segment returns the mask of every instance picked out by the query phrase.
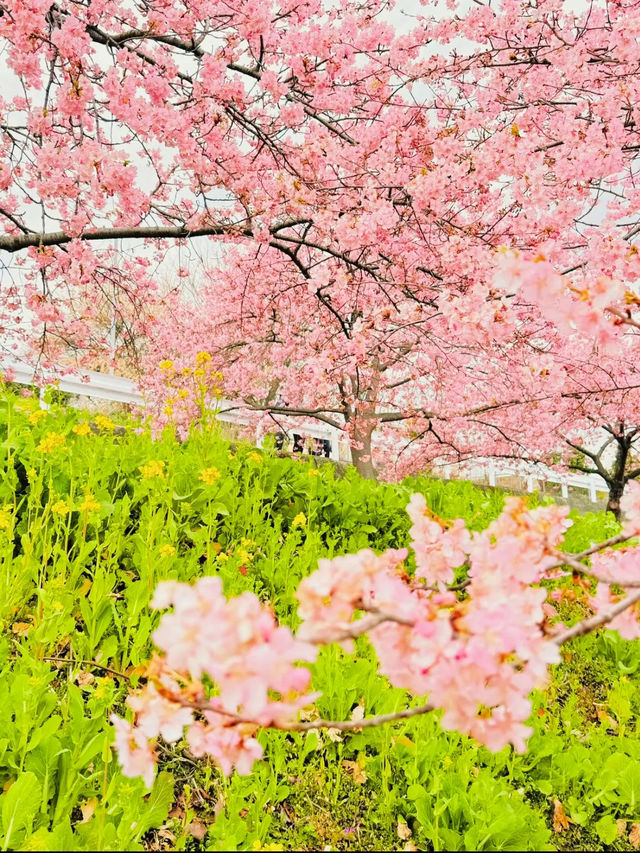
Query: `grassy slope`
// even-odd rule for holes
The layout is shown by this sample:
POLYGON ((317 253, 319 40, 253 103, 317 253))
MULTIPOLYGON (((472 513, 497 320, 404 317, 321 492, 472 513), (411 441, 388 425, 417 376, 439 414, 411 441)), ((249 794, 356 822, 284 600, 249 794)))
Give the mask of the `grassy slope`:
MULTIPOLYGON (((609 633, 576 641, 546 692, 535 697, 534 734, 528 755, 493 754, 464 737, 441 731, 434 716, 332 739, 325 735, 263 734, 266 757, 251 777, 223 780, 211 765, 193 761, 183 747, 162 748, 161 773, 150 797, 139 781, 122 779, 111 752, 108 713, 121 704, 151 649, 150 636, 158 617, 146 608, 156 581, 166 578, 188 579, 219 572, 230 595, 249 588, 270 601, 281 619, 295 625, 294 590, 300 578, 314 569, 318 558, 369 547, 379 550, 406 545, 409 524, 403 509, 412 490, 424 491, 433 510, 445 517, 463 516, 472 527, 482 529, 500 510, 503 496, 462 483, 415 480, 396 486, 361 481, 352 471, 338 481, 331 467, 266 457, 243 445, 233 448, 214 434, 197 435, 181 446, 168 437, 156 442, 131 430, 116 438, 106 423, 101 435, 73 433, 79 415, 61 410, 35 418, 8 397, 0 414, 3 457, 0 512, 0 718, 0 822, 4 849, 258 849, 272 847, 290 849, 631 849, 640 815, 640 745, 636 724, 640 701, 640 647, 609 633), (199 478, 210 467, 221 473, 210 485, 199 478), (292 520, 303 512, 306 526, 293 529, 292 520)), ((368 715, 405 706, 408 697, 379 678, 367 643, 359 640, 356 655, 325 649, 314 671, 314 686, 324 694, 316 706, 323 716, 344 717, 360 704, 368 715)), ((616 523, 601 514, 582 517, 570 532, 566 546, 574 550, 611 533, 616 523)))

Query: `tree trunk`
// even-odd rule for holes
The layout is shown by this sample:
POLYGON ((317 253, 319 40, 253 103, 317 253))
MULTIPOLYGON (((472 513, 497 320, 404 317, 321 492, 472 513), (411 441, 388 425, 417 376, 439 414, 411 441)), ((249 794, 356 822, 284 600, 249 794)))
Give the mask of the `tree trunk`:
POLYGON ((620 500, 622 496, 624 488, 624 481, 614 480, 609 485, 609 493, 606 510, 612 512, 616 520, 620 520, 621 511, 620 508, 620 500))
POLYGON ((619 521, 621 515, 620 502, 625 486, 625 474, 630 444, 625 435, 624 423, 620 421, 614 434, 617 444, 616 460, 613 467, 611 479, 609 482, 609 496, 606 509, 613 513, 614 517, 619 521))
POLYGON ((357 448, 351 445, 351 452, 353 464, 360 475, 366 479, 376 479, 377 475, 372 462, 371 449, 371 439, 372 433, 369 431, 363 435, 359 434, 356 436, 355 443, 360 446, 357 448))

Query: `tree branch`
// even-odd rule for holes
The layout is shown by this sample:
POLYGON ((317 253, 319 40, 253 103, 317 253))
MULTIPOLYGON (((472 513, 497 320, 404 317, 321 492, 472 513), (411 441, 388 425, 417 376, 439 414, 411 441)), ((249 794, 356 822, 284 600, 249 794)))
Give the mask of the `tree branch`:
POLYGON ((559 646, 577 637, 588 633, 603 625, 607 624, 629 607, 640 600, 640 589, 638 589, 622 599, 610 608, 588 619, 582 621, 553 638, 554 642, 559 646))

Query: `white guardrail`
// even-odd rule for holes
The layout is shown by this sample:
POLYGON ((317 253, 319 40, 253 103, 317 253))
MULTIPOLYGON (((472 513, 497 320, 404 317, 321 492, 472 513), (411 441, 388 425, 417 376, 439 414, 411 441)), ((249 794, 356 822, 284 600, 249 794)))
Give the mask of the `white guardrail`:
MULTIPOLYGON (((533 492, 538 482, 546 482, 560 485, 562 498, 568 498, 570 487, 588 491, 590 500, 594 503, 598 503, 598 492, 608 494, 608 487, 605 481, 597 474, 562 474, 540 463, 526 463, 510 465, 501 461, 497 462, 493 459, 478 459, 471 463, 462 463, 460 470, 461 475, 471 480, 488 481, 489 486, 496 486, 500 477, 518 477, 526 481, 527 489, 529 493, 533 492)), ((443 475, 445 479, 451 479, 454 465, 446 464, 443 468, 443 475)))
MULTIPOLYGON (((134 381, 124 377, 87 370, 77 374, 31 367, 23 362, 0 360, 0 372, 9 374, 16 383, 39 386, 41 406, 45 408, 44 391, 46 384, 51 384, 60 390, 81 397, 89 397, 144 407, 144 398, 134 381)), ((536 481, 559 484, 563 498, 568 497, 570 487, 588 491, 591 501, 597 503, 597 492, 607 492, 607 485, 599 475, 561 474, 539 463, 531 464, 511 465, 491 459, 479 459, 471 463, 464 463, 459 471, 466 479, 485 481, 495 487, 500 477, 515 476, 526 479, 528 492, 534 491, 536 481)), ((343 434, 339 429, 328 426, 314 425, 295 426, 283 431, 291 435, 303 435, 313 439, 328 440, 330 446, 329 457, 335 460, 351 461, 343 434)), ((249 423, 249 416, 242 410, 241 405, 228 400, 221 400, 216 416, 218 420, 232 424, 245 425, 249 423)), ((454 468, 453 464, 444 464, 442 468, 444 479, 451 479, 454 468)), ((256 433, 256 443, 261 447, 264 436, 256 433)), ((281 429, 283 417, 273 421, 276 428, 281 429)))

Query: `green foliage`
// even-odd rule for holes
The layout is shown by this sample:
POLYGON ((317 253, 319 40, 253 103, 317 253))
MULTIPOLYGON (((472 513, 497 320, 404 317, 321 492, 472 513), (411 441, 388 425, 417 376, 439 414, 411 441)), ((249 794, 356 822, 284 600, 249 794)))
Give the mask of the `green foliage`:
MULTIPOLYGON (((189 581, 206 574, 220 574, 229 595, 249 589, 271 603, 282 621, 296 626, 295 588, 321 558, 369 547, 379 550, 407 545, 409 522, 404 509, 412 491, 423 491, 432 510, 445 518, 463 517, 474 530, 486 527, 502 508, 503 494, 464 483, 415 478, 398 485, 365 482, 351 469, 340 479, 331 465, 276 458, 244 445, 231 446, 213 430, 196 432, 182 445, 168 433, 156 441, 129 421, 117 434, 108 419, 79 415, 54 404, 50 413, 38 415, 37 402, 6 396, 0 409, 0 848, 25 850, 134 849, 392 849, 457 850, 630 849, 640 831, 640 741, 637 725, 640 703, 640 646, 609 632, 576 640, 545 692, 535 696, 534 735, 524 757, 505 750, 495 756, 466 737, 440 730, 436 714, 361 732, 262 733, 265 757, 252 776, 224 779, 209 762, 194 762, 183 744, 161 748, 159 773, 152 791, 121 775, 111 748, 110 712, 123 713, 126 693, 140 678, 159 616, 147 607, 157 581, 170 578, 189 581)), ((323 693, 314 711, 330 719, 392 712, 414 701, 380 677, 369 644, 359 639, 354 655, 335 648, 324 649, 314 667, 314 688, 323 693)), ((610 515, 592 514, 577 518, 566 539, 567 550, 579 551, 619 529, 610 515)))

